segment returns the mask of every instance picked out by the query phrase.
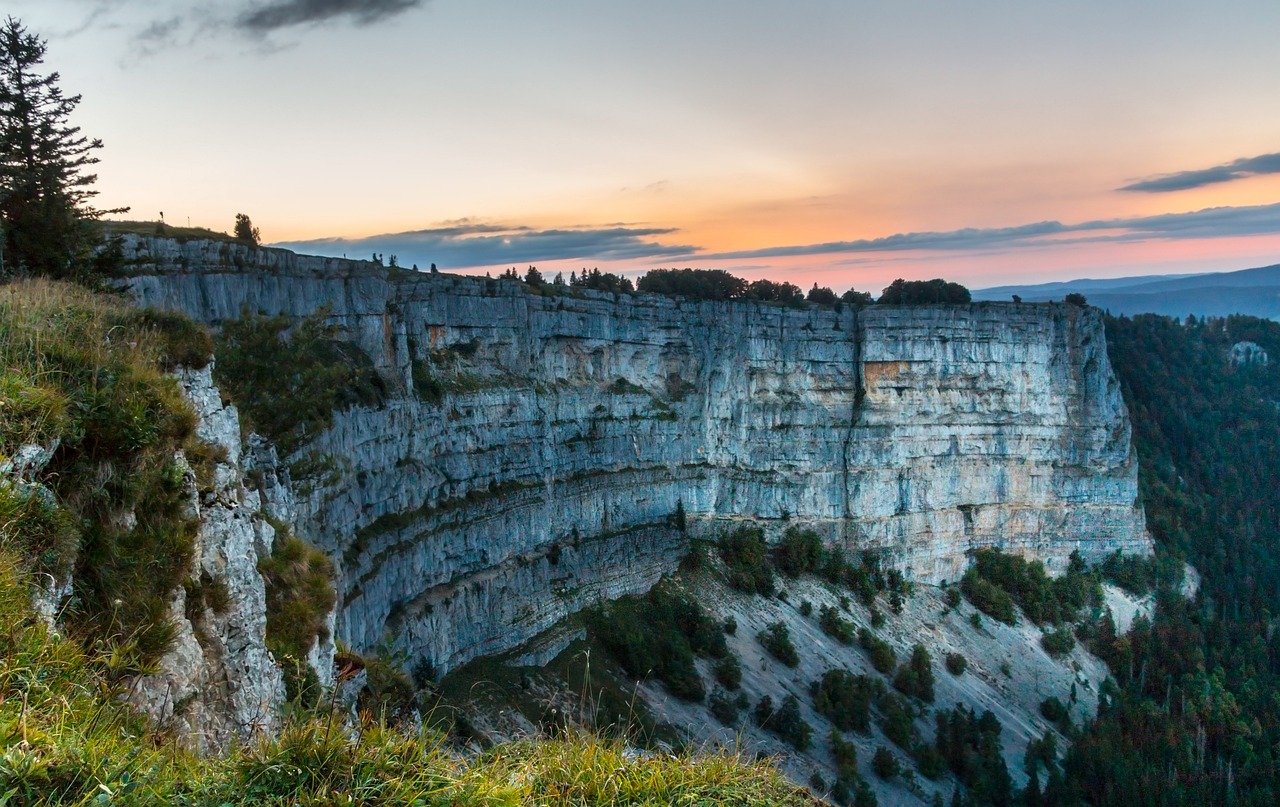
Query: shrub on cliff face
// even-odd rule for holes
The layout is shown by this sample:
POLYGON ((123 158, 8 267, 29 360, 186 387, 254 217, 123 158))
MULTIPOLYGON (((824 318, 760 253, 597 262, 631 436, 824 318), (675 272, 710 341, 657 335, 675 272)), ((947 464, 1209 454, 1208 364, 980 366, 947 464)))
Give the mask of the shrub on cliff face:
POLYGON ((333 567, 327 555, 286 530, 278 528, 271 556, 260 561, 259 570, 265 581, 267 618, 266 635, 268 647, 280 662, 284 671, 290 699, 306 700, 315 693, 314 675, 305 661, 316 641, 328 638, 327 618, 336 601, 333 585, 333 567))
POLYGON ((758 633, 757 639, 772 656, 789 667, 796 667, 799 663, 799 657, 785 624, 780 621, 770 624, 767 630, 758 633))
POLYGON ((249 315, 224 324, 217 346, 216 378, 221 388, 233 399, 251 428, 274 442, 288 456, 308 439, 331 425, 334 412, 355 405, 373 406, 384 401, 387 390, 368 356, 356 345, 340 339, 338 326, 326 322, 328 311, 323 309, 293 325, 287 316, 268 317, 249 315))
POLYGON ((741 527, 736 530, 722 534, 718 542, 721 557, 726 565, 729 584, 734 588, 747 593, 770 596, 775 592, 774 570, 769 561, 769 550, 762 531, 759 527, 741 527))
POLYGON ((934 699, 934 676, 932 670, 931 657, 924 645, 916 644, 913 648, 911 659, 900 667, 894 679, 894 687, 902 693, 931 704, 934 699))
POLYGON ((820 537, 814 530, 803 530, 793 527, 787 530, 782 539, 772 550, 773 563, 783 575, 794 578, 801 575, 815 573, 821 568, 826 556, 820 537))
MULTIPOLYGON (((664 581, 642 597, 628 596, 586 611, 583 615, 590 637, 604 647, 633 679, 644 679, 651 675, 661 681, 672 694, 685 700, 700 701, 705 697, 705 687, 694 663, 695 656, 700 655, 723 660, 730 657, 722 626, 680 588, 670 581, 664 581)), ((740 679, 741 669, 727 661, 717 668, 717 674, 726 685, 740 679)))
POLYGON ((820 680, 811 683, 811 691, 815 710, 829 719, 837 729, 867 733, 870 727, 871 702, 883 688, 883 684, 869 676, 853 674, 844 669, 833 669, 827 671, 820 680))
POLYGON ((782 703, 776 710, 773 706, 773 702, 769 695, 763 696, 755 708, 754 715, 757 724, 775 734, 798 750, 803 751, 809 747, 812 735, 812 729, 800 714, 798 698, 789 694, 784 698, 782 703))

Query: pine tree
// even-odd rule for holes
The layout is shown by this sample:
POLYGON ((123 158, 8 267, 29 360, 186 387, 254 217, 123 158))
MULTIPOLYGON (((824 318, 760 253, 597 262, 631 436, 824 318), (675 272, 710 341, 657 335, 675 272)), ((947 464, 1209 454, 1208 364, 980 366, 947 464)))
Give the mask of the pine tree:
POLYGON ((92 272, 92 255, 101 240, 97 219, 105 213, 123 212, 127 209, 101 211, 87 204, 97 193, 92 187, 97 177, 86 170, 100 160, 93 154, 102 147, 102 141, 82 135, 79 127, 69 125, 68 119, 81 100, 81 95, 64 96, 59 86, 59 73, 40 74, 47 42, 29 32, 16 18, 8 17, 0 28, 0 219, 4 233, 0 270, 4 275, 35 274, 59 278, 82 277, 92 272))

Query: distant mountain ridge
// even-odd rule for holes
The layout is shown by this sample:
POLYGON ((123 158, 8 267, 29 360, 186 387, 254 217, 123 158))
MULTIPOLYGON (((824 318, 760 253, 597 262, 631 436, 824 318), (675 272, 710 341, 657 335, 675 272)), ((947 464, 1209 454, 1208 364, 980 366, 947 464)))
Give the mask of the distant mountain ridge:
POLYGON ((1029 285, 1010 285, 976 290, 972 292, 974 300, 1004 300, 1016 295, 1029 302, 1060 299, 1069 293, 1085 294, 1090 303, 1116 314, 1156 313, 1179 317, 1191 314, 1198 316, 1224 316, 1232 314, 1246 314, 1271 319, 1280 319, 1280 264, 1235 271, 1187 275, 1172 275, 1079 280, 1029 285))

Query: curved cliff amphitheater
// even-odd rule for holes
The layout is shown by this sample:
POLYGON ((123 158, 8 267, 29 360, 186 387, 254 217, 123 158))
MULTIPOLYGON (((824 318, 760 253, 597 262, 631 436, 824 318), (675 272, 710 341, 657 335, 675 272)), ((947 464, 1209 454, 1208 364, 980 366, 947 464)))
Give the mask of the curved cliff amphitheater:
POLYGON ((1128 417, 1108 360, 1101 320, 1089 309, 1053 304, 802 309, 591 292, 541 297, 515 282, 387 269, 370 263, 308 257, 223 243, 132 238, 127 246, 137 268, 131 291, 144 304, 177 310, 215 326, 248 312, 302 318, 322 311, 371 360, 390 392, 382 404, 349 408, 293 458, 324 459, 331 470, 323 482, 298 491, 297 528, 332 556, 339 576, 338 637, 363 650, 392 634, 405 653, 446 671, 476 656, 512 648, 601 597, 643 589, 675 567, 689 539, 743 519, 761 523, 771 534, 799 524, 852 551, 875 547, 920 582, 957 580, 972 548, 995 546, 1040 557, 1053 572, 1075 551, 1092 561, 1116 551, 1148 553, 1128 417), (673 525, 677 508, 687 517, 687 534, 673 525))

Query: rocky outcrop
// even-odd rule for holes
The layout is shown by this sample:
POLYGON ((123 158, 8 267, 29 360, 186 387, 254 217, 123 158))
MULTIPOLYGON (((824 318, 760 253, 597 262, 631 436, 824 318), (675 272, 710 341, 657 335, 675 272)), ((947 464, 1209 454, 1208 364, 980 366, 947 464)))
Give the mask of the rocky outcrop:
POLYGON ((264 581, 257 568, 259 559, 270 553, 275 530, 264 516, 264 501, 258 489, 244 484, 241 432, 236 408, 223 403, 207 369, 179 371, 179 379, 198 417, 197 435, 224 455, 216 464, 210 487, 198 491, 194 473, 186 473, 188 505, 199 520, 191 576, 192 586, 175 590, 170 616, 176 630, 174 646, 159 662, 160 672, 134 680, 128 692, 130 702, 159 725, 170 727, 200 750, 223 748, 233 741, 273 733, 278 726, 285 693, 281 672, 265 646, 266 605, 264 581))
POLYGON ((679 300, 649 295, 535 294, 518 282, 412 272, 235 245, 134 239, 132 292, 144 304, 179 310, 213 325, 246 312, 303 317, 321 310, 364 350, 396 391, 384 406, 345 410, 297 456, 338 471, 299 492, 299 527, 333 556, 341 572, 337 635, 359 650, 387 642, 440 670, 523 643, 596 598, 642 589, 674 566, 688 541, 673 517, 679 508, 695 536, 747 518, 777 534, 791 525, 812 528, 852 552, 875 549, 925 583, 957 579, 974 547, 994 545, 1032 554, 1059 568, 1074 550, 1093 560, 1116 550, 1148 552, 1126 411, 1109 364, 1101 321, 1094 311, 1068 305, 987 303, 962 306, 833 310, 679 300))

